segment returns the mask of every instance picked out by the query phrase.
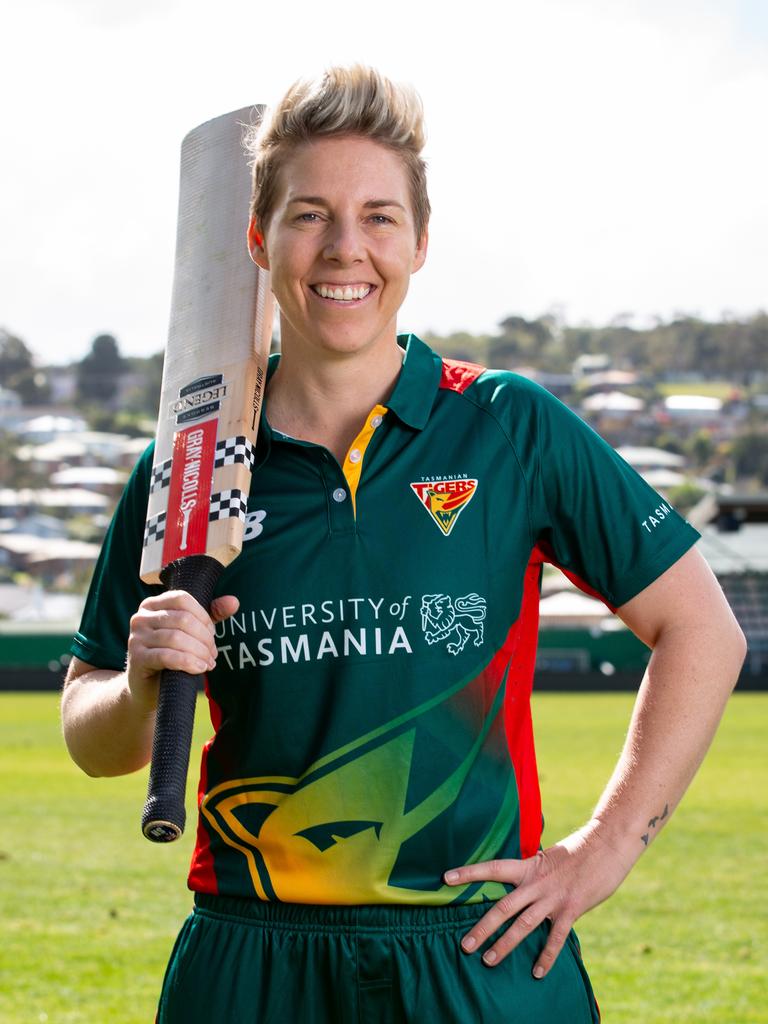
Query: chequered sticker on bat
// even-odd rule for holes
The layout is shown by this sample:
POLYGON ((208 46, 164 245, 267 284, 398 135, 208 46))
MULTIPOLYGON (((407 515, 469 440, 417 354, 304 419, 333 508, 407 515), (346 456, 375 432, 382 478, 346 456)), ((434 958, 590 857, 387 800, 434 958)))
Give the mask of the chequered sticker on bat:
POLYGON ((211 496, 209 520, 212 521, 234 517, 240 518, 244 523, 246 515, 248 494, 240 490, 235 489, 219 492, 211 496))
POLYGON ((167 513, 164 511, 146 521, 143 546, 146 546, 164 538, 167 513))
POLYGON ((152 469, 150 489, 150 494, 169 485, 171 476, 171 470, 172 460, 169 459, 161 463, 155 465, 152 469))
POLYGON ((217 443, 214 466, 217 468, 226 465, 241 463, 246 464, 252 471, 255 458, 253 446, 245 436, 240 435, 235 437, 221 440, 217 443))

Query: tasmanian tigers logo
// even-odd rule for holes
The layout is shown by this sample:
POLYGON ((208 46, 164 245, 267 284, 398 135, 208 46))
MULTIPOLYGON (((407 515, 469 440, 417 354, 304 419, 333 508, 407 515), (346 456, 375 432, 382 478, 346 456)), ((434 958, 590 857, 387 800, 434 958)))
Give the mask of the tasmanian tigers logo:
POLYGON ((426 641, 431 645, 448 639, 447 650, 455 656, 463 650, 469 638, 473 637, 474 646, 478 647, 482 645, 484 636, 483 622, 486 616, 486 601, 474 592, 453 601, 447 594, 426 595, 422 596, 421 611, 422 627, 426 641))
POLYGON ((467 506, 476 492, 478 484, 478 479, 461 478, 457 479, 420 481, 410 483, 411 489, 436 525, 444 536, 449 536, 462 512, 467 506))

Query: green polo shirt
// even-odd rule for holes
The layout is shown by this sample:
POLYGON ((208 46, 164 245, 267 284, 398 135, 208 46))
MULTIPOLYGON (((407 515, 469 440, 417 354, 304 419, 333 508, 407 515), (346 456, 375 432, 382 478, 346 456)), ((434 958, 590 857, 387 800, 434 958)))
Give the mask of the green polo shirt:
MULTIPOLYGON (((452 903, 496 899, 511 887, 489 882, 459 888, 443 885, 442 874, 449 866, 494 858, 532 856, 539 847, 542 819, 530 713, 542 562, 556 563, 579 585, 615 609, 644 589, 694 544, 700 535, 590 428, 543 388, 513 373, 442 359, 413 335, 398 339, 406 349, 404 366, 389 400, 371 411, 341 466, 325 447, 281 435, 262 417, 242 554, 222 574, 216 593, 237 595, 240 611, 217 627, 218 663, 206 680, 215 734, 202 755, 199 830, 188 884, 196 891, 305 903, 452 903)), ((151 447, 135 468, 107 535, 72 652, 95 666, 118 669, 124 665, 130 616, 152 589, 139 582, 138 572, 152 459, 151 447)))

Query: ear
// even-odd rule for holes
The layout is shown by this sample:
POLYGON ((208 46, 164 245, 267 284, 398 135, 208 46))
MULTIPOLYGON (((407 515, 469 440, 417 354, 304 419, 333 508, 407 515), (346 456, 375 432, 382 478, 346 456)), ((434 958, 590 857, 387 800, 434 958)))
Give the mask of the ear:
POLYGON ((261 269, 269 270, 269 262, 266 254, 263 235, 260 231, 254 218, 250 218, 247 235, 248 239, 248 247, 251 258, 261 269))
POLYGON ((414 273, 422 267, 426 259, 428 244, 428 228, 425 227, 422 237, 418 241, 414 256, 412 267, 412 273, 414 273))

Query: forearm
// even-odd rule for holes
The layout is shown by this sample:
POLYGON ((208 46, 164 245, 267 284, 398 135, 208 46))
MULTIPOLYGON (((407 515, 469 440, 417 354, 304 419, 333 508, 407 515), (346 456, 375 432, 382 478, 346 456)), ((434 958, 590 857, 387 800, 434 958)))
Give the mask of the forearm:
POLYGON ((709 748, 729 696, 736 683, 745 653, 743 636, 734 621, 719 628, 682 626, 663 631, 655 646, 637 698, 624 748, 615 770, 593 813, 593 820, 600 833, 630 868, 666 823, 688 787, 709 748))
POLYGON ((745 639, 708 565, 693 549, 648 587, 618 609, 616 614, 654 650, 634 708, 625 745, 615 770, 589 822, 559 842, 523 860, 499 859, 467 865, 446 872, 445 881, 456 886, 484 880, 511 882, 516 888, 497 901, 461 942, 468 953, 500 928, 506 919, 515 921, 484 955, 485 963, 497 964, 546 918, 552 923, 546 943, 533 968, 534 977, 544 977, 566 941, 575 920, 611 895, 664 825, 682 797, 708 749, 745 657, 745 639))
POLYGON ((65 740, 72 759, 83 771, 92 776, 112 776, 130 773, 143 767, 150 760, 155 718, 155 712, 151 704, 141 705, 129 690, 126 674, 103 670, 95 670, 76 677, 67 682, 62 698, 62 721, 65 740))

